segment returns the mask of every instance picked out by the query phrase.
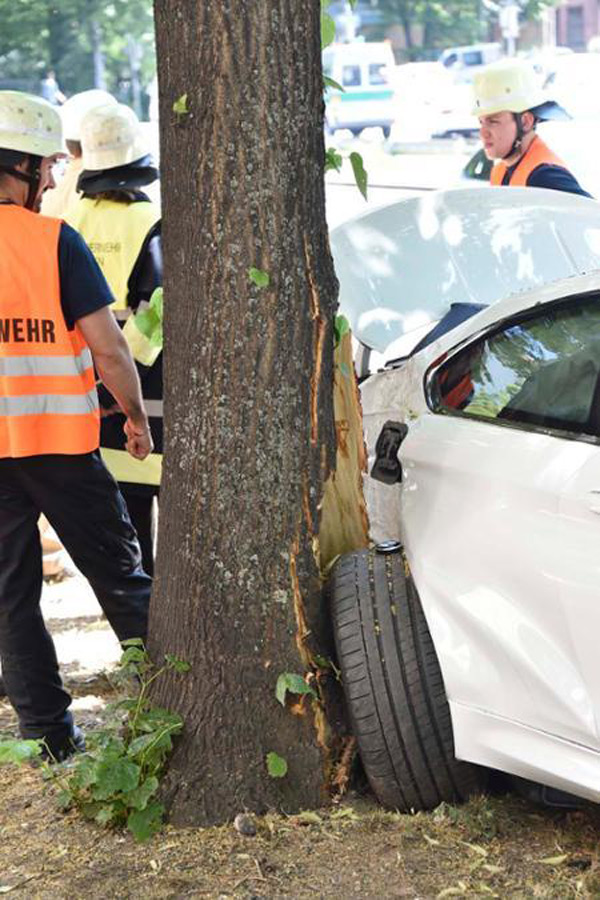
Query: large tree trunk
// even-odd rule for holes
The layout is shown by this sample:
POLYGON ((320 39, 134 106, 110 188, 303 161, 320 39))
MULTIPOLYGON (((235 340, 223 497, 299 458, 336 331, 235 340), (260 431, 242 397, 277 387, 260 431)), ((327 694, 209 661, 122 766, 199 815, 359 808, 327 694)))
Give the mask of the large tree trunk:
POLYGON ((337 290, 326 232, 323 175, 324 158, 319 0, 296 4, 285 0, 157 0, 155 6, 159 67, 165 268, 166 463, 163 478, 157 572, 151 615, 150 648, 154 657, 173 652, 193 664, 188 676, 169 676, 157 689, 157 700, 183 714, 186 730, 173 755, 164 790, 174 823, 220 823, 244 809, 263 810, 273 805, 290 811, 323 802, 326 764, 320 712, 306 697, 282 709, 274 697, 279 673, 308 671, 323 624, 319 576, 313 550, 323 484, 333 460, 332 361, 332 319, 337 290), (290 769, 283 779, 268 776, 264 757, 271 750, 285 758, 290 769), (269 273, 269 286, 257 288, 247 274, 251 266, 269 273))

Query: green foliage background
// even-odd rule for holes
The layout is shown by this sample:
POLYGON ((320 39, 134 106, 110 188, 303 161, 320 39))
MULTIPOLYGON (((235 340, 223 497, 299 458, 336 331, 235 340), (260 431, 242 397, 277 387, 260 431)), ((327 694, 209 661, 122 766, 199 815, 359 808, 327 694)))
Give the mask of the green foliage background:
POLYGON ((140 81, 144 89, 155 74, 155 53, 152 0, 25 0, 0 0, 0 87, 23 89, 39 92, 39 82, 48 68, 54 68, 61 89, 68 95, 94 86, 93 35, 95 28, 104 58, 107 88, 124 102, 132 103, 129 84, 131 72, 127 49, 133 40, 139 53, 140 81))

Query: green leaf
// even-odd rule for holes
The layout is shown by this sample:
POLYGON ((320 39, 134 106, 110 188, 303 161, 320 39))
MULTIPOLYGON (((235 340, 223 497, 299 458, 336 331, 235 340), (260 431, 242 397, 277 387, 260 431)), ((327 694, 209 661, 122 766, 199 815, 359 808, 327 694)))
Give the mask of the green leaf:
POLYGON ((140 842, 147 840, 161 828, 164 811, 164 807, 158 801, 150 804, 145 808, 141 810, 136 810, 130 813, 127 819, 127 826, 132 833, 135 839, 140 842))
POLYGON ((136 723, 136 731, 148 733, 157 732, 165 728, 169 728, 172 733, 178 733, 183 726, 183 721, 179 715, 158 707, 154 707, 138 715, 136 723))
POLYGON ((165 659, 169 667, 180 673, 184 673, 188 672, 191 668, 190 663, 171 654, 165 654, 165 659))
POLYGON ((145 646, 142 638, 129 638, 131 639, 126 639, 120 642, 123 648, 131 647, 135 646, 136 647, 141 647, 143 650, 145 646))
POLYGON ((94 816, 94 820, 100 825, 105 826, 109 824, 115 818, 117 810, 113 804, 108 805, 102 805, 94 816))
POLYGON ((332 170, 339 172, 341 171, 343 160, 342 156, 339 154, 335 148, 327 148, 325 156, 325 172, 332 170))
POLYGON ((267 770, 269 775, 274 778, 282 778, 287 774, 288 768, 287 761, 276 753, 270 750, 266 757, 267 770))
POLYGON ((179 116, 183 116, 188 114, 189 110, 187 104, 188 97, 187 93, 183 93, 173 104, 173 111, 179 116))
POLYGON ((347 319, 344 315, 337 315, 334 320, 334 343, 336 347, 341 341, 344 335, 350 332, 350 325, 347 319))
POLYGON ((97 763, 89 756, 81 756, 74 759, 72 763, 74 767, 69 778, 69 786, 75 790, 84 790, 96 782, 97 774, 97 763))
POLYGON ((363 196, 366 201, 367 199, 367 186, 368 176, 363 164, 362 156, 356 152, 352 152, 349 157, 352 167, 357 187, 363 196))
POLYGON ((339 91, 345 93, 345 89, 339 83, 329 76, 323 74, 323 79, 325 87, 329 87, 339 91))
POLYGON ((141 756, 150 749, 154 751, 170 750, 172 747, 172 742, 169 731, 163 730, 164 731, 153 732, 139 736, 132 741, 128 749, 128 756, 132 758, 137 756, 141 756))
POLYGON ((18 740, 4 740, 0 741, 0 764, 13 764, 20 765, 39 756, 42 751, 42 742, 38 740, 18 740))
POLYGON ((151 796, 158 790, 159 784, 158 778, 151 776, 144 781, 140 786, 133 791, 127 793, 122 798, 127 807, 141 810, 145 809, 151 796))
POLYGON ((144 650, 136 646, 131 646, 126 649, 121 656, 119 663, 121 667, 127 666, 132 664, 147 663, 147 655, 144 650))
POLYGON ((258 287, 262 289, 268 286, 270 282, 270 278, 267 272, 254 267, 250 267, 247 272, 249 280, 255 284, 258 287))
POLYGON ((335 23, 332 17, 322 7, 321 12, 321 48, 323 49, 335 41, 335 23))
POLYGON ((281 705, 284 706, 287 692, 301 695, 308 694, 317 699, 317 694, 311 686, 307 684, 302 676, 294 673, 283 673, 279 675, 276 686, 276 698, 281 705))
POLYGON ((95 800, 106 800, 118 793, 130 791, 138 786, 140 774, 140 767, 128 759, 119 759, 107 761, 102 760, 96 764, 96 780, 93 790, 93 796, 95 800))

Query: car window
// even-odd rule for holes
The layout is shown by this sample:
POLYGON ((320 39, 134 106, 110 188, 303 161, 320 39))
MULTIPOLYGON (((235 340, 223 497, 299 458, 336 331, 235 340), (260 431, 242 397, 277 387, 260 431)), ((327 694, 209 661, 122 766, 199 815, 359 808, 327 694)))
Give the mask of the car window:
POLYGON ((361 83, 361 74, 359 65, 347 65, 342 67, 342 86, 359 86, 361 83))
POLYGON ((483 64, 483 57, 481 51, 468 51, 463 54, 463 62, 465 66, 479 66, 483 64))
POLYGON ((536 315, 520 319, 470 345, 455 355, 436 372, 433 378, 431 395, 435 410, 497 421, 508 421, 527 427, 541 427, 600 437, 600 295, 574 300, 536 315))
POLYGON ((465 166, 463 170, 463 177, 470 179, 475 179, 488 182, 490 179, 490 175, 493 164, 492 161, 487 158, 483 149, 479 149, 465 166))
POLYGON ((374 85, 388 84, 387 68, 386 63, 369 64, 369 84, 374 85))
POLYGON ((457 61, 458 57, 456 53, 451 53, 442 60, 444 67, 450 67, 454 65, 457 61))

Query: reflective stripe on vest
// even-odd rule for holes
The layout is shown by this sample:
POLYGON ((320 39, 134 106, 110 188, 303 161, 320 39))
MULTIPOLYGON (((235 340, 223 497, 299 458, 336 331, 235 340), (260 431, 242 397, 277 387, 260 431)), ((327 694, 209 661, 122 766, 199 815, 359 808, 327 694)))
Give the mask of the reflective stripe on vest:
POLYGON ((58 261, 58 244, 61 221, 41 216, 17 206, 0 206, 0 370, 0 458, 58 454, 82 454, 96 450, 99 442, 99 414, 92 357, 77 326, 69 332, 62 313, 58 261))
MULTIPOLYGON (((518 162, 511 176, 508 185, 513 186, 526 186, 529 177, 535 169, 542 165, 553 165, 566 169, 564 162, 550 150, 546 144, 536 135, 526 152, 518 162)), ((502 185, 508 167, 505 162, 498 162, 491 168, 490 183, 495 186, 502 185)))
POLYGON ((101 455, 107 467, 117 482, 123 482, 159 486, 162 472, 162 454, 152 453, 143 461, 133 458, 127 451, 101 447, 101 455))
POLYGON ((83 237, 95 256, 116 299, 111 308, 116 313, 127 308, 128 281, 144 242, 151 228, 160 218, 160 209, 151 201, 142 201, 126 204, 104 199, 95 200, 85 197, 77 201, 68 211, 65 218, 83 237))

